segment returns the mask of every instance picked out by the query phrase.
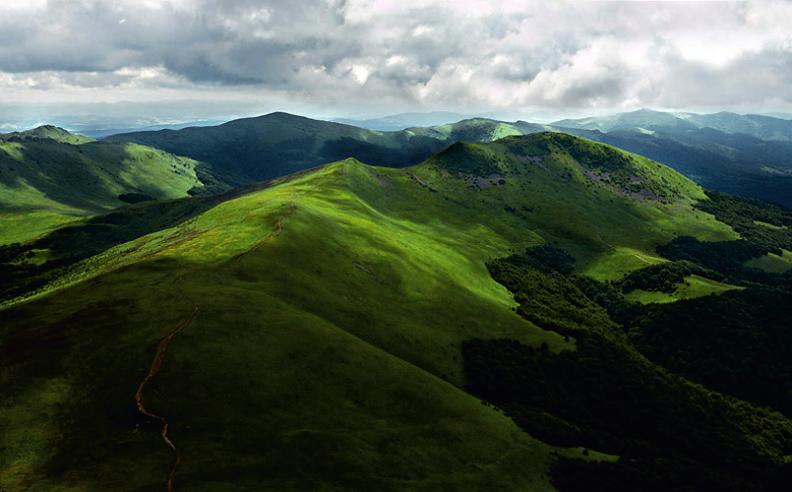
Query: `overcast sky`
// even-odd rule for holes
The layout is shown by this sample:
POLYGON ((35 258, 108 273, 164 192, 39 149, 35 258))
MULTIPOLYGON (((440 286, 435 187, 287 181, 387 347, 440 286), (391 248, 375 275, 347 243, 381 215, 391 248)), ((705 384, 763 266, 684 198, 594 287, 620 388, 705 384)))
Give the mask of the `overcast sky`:
POLYGON ((792 112, 792 1, 710 2, 583 1, 269 0, 0 0, 0 127, 15 118, 44 119, 62 114, 115 114, 121 119, 170 120, 219 117, 283 110, 315 116, 367 116, 412 110, 449 110, 465 113, 521 114, 538 118, 608 112, 645 107, 696 111, 792 112))

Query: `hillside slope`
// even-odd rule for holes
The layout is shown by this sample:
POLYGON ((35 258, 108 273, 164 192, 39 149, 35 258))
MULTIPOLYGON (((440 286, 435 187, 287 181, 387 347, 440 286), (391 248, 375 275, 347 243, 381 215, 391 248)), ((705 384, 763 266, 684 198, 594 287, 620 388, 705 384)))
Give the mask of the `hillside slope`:
POLYGON ((40 235, 61 223, 107 211, 125 204, 148 200, 175 198, 224 189, 196 161, 172 155, 157 149, 135 144, 119 144, 99 142, 52 127, 41 127, 32 131, 5 135, 0 138, 0 222, 5 230, 1 242, 23 242, 40 235), (25 213, 23 222, 20 213, 25 213))
POLYGON ((131 133, 111 136, 106 140, 114 142, 133 142, 151 146, 208 163, 235 179, 239 183, 247 183, 281 176, 329 162, 349 157, 390 166, 403 166, 417 163, 445 147, 445 141, 408 132, 384 132, 365 129, 338 123, 310 119, 286 113, 277 112, 259 117, 235 120, 219 126, 131 133))
POLYGON ((792 208, 792 125, 787 121, 763 116, 722 113, 703 115, 687 113, 668 113, 646 110, 574 120, 564 120, 552 123, 556 129, 590 138, 640 154, 668 165, 708 188, 741 196, 769 201, 792 208))
POLYGON ((50 125, 44 125, 29 130, 4 134, 0 134, 0 142, 15 141, 33 141, 45 139, 53 140, 57 142, 77 145, 94 141, 93 138, 78 134, 75 134, 58 127, 50 125))
MULTIPOLYGON (((548 474, 561 455, 580 460, 611 460, 615 458, 567 444, 552 446, 532 438, 506 416, 467 393, 462 345, 471 339, 508 339, 552 353, 574 353, 576 338, 540 327, 516 313, 512 294, 492 278, 486 262, 549 241, 573 251, 581 274, 606 280, 663 260, 654 248, 684 234, 714 241, 736 238, 731 228, 692 206, 706 197, 700 188, 668 168, 606 146, 560 134, 546 133, 528 137, 510 137, 492 144, 457 144, 418 166, 402 169, 378 168, 347 160, 240 192, 152 228, 136 239, 112 241, 102 253, 45 273, 36 290, 0 310, 0 377, 7 392, 0 414, 8 429, 0 441, 2 487, 137 490, 164 486, 175 458, 160 436, 164 417, 180 460, 174 476, 178 488, 200 490, 238 488, 290 490, 438 490, 553 490, 548 474)), ((26 263, 27 251, 87 244, 108 233, 93 227, 72 227, 57 232, 81 240, 32 244, 5 259, 9 267, 26 263)), ((161 204, 140 204, 103 221, 122 228, 135 222, 132 212, 157 217, 201 197, 161 204)), ((766 430, 752 436, 751 453, 776 456, 781 445, 767 437, 781 424, 770 415, 766 430)), ((744 424, 745 414, 738 411, 716 421, 729 436, 744 424)))
POLYGON ((605 117, 559 121, 549 126, 521 121, 507 122, 484 118, 473 118, 431 127, 413 127, 398 131, 376 131, 280 113, 229 122, 216 127, 190 128, 177 131, 139 132, 111 136, 108 140, 116 142, 133 142, 152 146, 207 163, 227 183, 240 184, 269 179, 348 157, 392 167, 403 167, 416 164, 457 141, 490 142, 509 136, 534 134, 546 131, 559 131, 596 140, 649 157, 672 167, 700 184, 717 190, 792 206, 792 162, 789 157, 792 146, 782 139, 763 140, 754 136, 730 133, 694 124, 693 116, 643 110, 605 117))
POLYGON ((792 145, 787 142, 764 141, 747 135, 731 135, 712 129, 706 128, 675 132, 669 132, 663 129, 648 133, 641 130, 622 130, 606 133, 584 134, 591 138, 627 150, 635 152, 671 166, 707 188, 746 197, 777 203, 788 207, 792 206, 792 145))
POLYGON ((489 142, 508 136, 547 131, 549 127, 522 122, 510 123, 484 118, 474 118, 437 126, 408 128, 400 131, 376 131, 337 123, 311 119, 286 113, 277 112, 258 117, 236 120, 218 126, 121 134, 110 136, 105 141, 120 142, 133 142, 151 146, 208 163, 238 183, 247 183, 281 176, 326 163, 350 157, 391 167, 404 167, 417 164, 451 144, 460 141, 489 142))

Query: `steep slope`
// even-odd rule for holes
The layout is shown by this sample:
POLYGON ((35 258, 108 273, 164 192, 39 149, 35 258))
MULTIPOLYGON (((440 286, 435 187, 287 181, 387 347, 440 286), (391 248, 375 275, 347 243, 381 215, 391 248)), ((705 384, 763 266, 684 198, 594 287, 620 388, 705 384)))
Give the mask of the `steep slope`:
MULTIPOLYGON (((643 158, 569 136, 545 133, 527 137, 510 137, 492 144, 457 144, 419 166, 403 169, 374 168, 350 159, 225 197, 223 202, 162 223, 147 234, 50 273, 34 296, 0 310, 0 373, 7 395, 0 413, 9 431, 2 435, 0 485, 12 489, 24 486, 134 490, 164 486, 174 462, 173 450, 161 439, 163 418, 181 461, 174 474, 177 488, 205 490, 236 488, 291 490, 405 490, 553 490, 547 474, 560 455, 578 459, 614 459, 594 452, 548 446, 520 430, 510 419, 466 393, 461 344, 473 338, 507 338, 554 354, 575 351, 575 340, 539 327, 515 313, 511 294, 491 277, 485 262, 549 240, 574 251, 581 273, 597 278, 615 278, 649 263, 662 262, 653 249, 682 234, 710 240, 735 238, 734 231, 692 205, 706 198, 701 189, 675 172, 643 158), (139 411, 134 396, 140 387, 141 401, 149 415, 139 411)), ((78 227, 62 230, 90 243, 96 228, 78 227)), ((752 437, 774 454, 778 445, 762 435, 752 437)), ((11 253, 10 264, 24 262, 29 249, 11 253)), ((124 225, 126 210, 106 222, 124 225)), ((140 211, 165 204, 139 204, 140 211)))
POLYGON ((634 112, 576 120, 564 120, 554 123, 558 130, 584 136, 637 153, 671 166, 697 182, 709 188, 742 196, 792 206, 792 125, 787 121, 763 116, 734 114, 725 112, 709 115, 686 113, 668 113, 644 110, 634 112))
POLYGON ((202 166, 190 159, 175 156, 154 148, 133 144, 117 144, 106 142, 98 142, 52 127, 42 127, 32 131, 7 135, 0 139, 0 221, 4 230, 2 242, 22 242, 38 236, 59 224, 112 209, 130 203, 148 200, 174 198, 223 189, 202 166))
POLYGON ((789 142, 760 140, 747 135, 732 135, 708 128, 671 132, 661 129, 649 133, 641 130, 623 130, 586 135, 592 138, 643 155, 671 166, 705 187, 742 196, 778 203, 790 207, 792 203, 792 147, 789 142))

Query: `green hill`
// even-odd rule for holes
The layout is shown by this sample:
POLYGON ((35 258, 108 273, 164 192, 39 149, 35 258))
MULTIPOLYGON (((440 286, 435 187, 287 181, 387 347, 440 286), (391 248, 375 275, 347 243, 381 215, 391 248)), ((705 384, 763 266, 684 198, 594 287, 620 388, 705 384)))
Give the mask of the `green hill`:
POLYGON ((206 163, 227 183, 240 184, 269 179, 348 157, 391 167, 403 167, 416 164, 457 141, 490 142, 509 136, 525 135, 550 131, 558 131, 588 138, 640 154, 670 166, 702 185, 712 189, 789 206, 792 187, 792 165, 789 160, 792 144, 782 139, 764 140, 755 136, 726 132, 731 127, 717 124, 718 118, 705 118, 706 115, 676 114, 641 109, 635 112, 577 120, 564 120, 547 125, 519 121, 506 122, 483 118, 473 118, 439 126, 409 128, 399 131, 377 131, 279 113, 232 121, 220 126, 131 133, 111 136, 108 140, 116 142, 132 142, 151 146, 206 163), (706 126, 708 120, 724 131, 706 126))
POLYGON ((181 197, 225 189, 208 172, 206 167, 188 158, 178 157, 154 148, 133 144, 99 142, 52 127, 41 127, 31 131, 4 135, 0 139, 0 222, 4 231, 0 243, 22 242, 37 237, 63 223, 105 212, 128 203, 181 197))
POLYGON ((50 125, 44 125, 33 129, 25 131, 0 134, 0 142, 7 141, 26 141, 46 139, 52 140, 63 143, 78 145, 95 140, 86 136, 71 133, 61 128, 50 125))
MULTIPOLYGON (((458 143, 419 165, 402 169, 371 167, 351 159, 219 196, 137 204, 20 247, 0 251, 6 273, 30 275, 29 292, 8 300, 0 313, 0 376, 6 393, 0 413, 6 429, 0 441, 2 488, 138 490, 165 486, 175 455, 160 435, 164 418, 180 460, 174 476, 176 488, 203 490, 237 488, 291 490, 551 490, 559 486, 558 467, 584 464, 630 470, 633 453, 684 457, 728 478, 732 464, 713 464, 704 454, 730 453, 753 473, 774 474, 790 443, 790 424, 784 417, 676 378, 635 353, 597 309, 576 286, 557 284, 571 304, 553 315, 559 326, 549 326, 541 315, 531 318, 521 306, 540 294, 528 295, 500 274, 491 261, 549 242, 573 254, 576 274, 592 282, 616 280, 647 265, 668 262, 655 249, 684 236, 723 242, 738 237, 730 227, 694 205, 708 199, 700 188, 667 167, 603 145, 561 134, 544 133, 483 144, 458 143), (621 433, 598 404, 578 423, 570 406, 540 408, 542 428, 527 431, 525 402, 513 402, 485 384, 493 367, 491 346, 475 345, 474 340, 509 340, 543 355, 549 365, 567 359, 583 372, 612 371, 602 382, 643 378, 643 391, 671 404, 664 416, 665 434, 690 436, 690 445, 629 431, 646 420, 657 403, 636 398, 636 423, 621 433), (560 421, 597 430, 599 437, 553 434, 560 421), (597 360, 597 353, 615 354, 613 361, 597 360), (607 349, 588 352, 595 339, 607 349), (571 332, 566 315, 578 320, 571 332), (499 401, 497 409, 479 400, 499 401)), ((579 389, 576 408, 586 408, 597 397, 579 389)), ((661 462, 650 462, 645 476, 665 471, 661 462)), ((534 286, 551 286, 562 279, 551 275, 534 286)), ((564 391, 575 378, 553 382, 564 391)))
POLYGON ((554 122, 553 126, 564 128, 570 128, 590 130, 596 130, 607 132, 637 128, 642 128, 650 130, 660 127, 667 128, 675 128, 680 130, 696 128, 697 126, 686 119, 676 114, 646 109, 641 109, 635 111, 604 116, 578 119, 567 119, 554 122))
POLYGON ((235 120, 219 126, 131 133, 111 136, 106 141, 119 142, 133 142, 151 146, 211 164, 215 170, 222 172, 237 183, 247 183, 281 176, 326 163, 350 157, 391 167, 403 167, 419 163, 449 145, 458 141, 489 142, 508 136, 546 131, 549 127, 522 122, 510 123, 482 118, 467 119, 455 123, 429 127, 414 127, 399 131, 376 131, 337 123, 311 119, 284 113, 273 113, 259 117, 235 120))
POLYGON ((240 183, 247 183, 281 176, 333 161, 349 157, 390 166, 403 166, 420 162, 447 145, 446 141, 409 132, 385 132, 363 129, 343 124, 311 119, 285 113, 273 113, 259 117, 235 120, 219 126, 132 133, 111 136, 106 140, 114 142, 132 142, 151 146, 208 163, 240 183))
POLYGON ((634 112, 575 120, 564 120, 552 123, 557 130, 583 136, 640 154, 670 166, 707 188, 742 196, 792 206, 792 142, 792 126, 789 121, 754 115, 739 115, 726 112, 708 115, 641 110, 634 112))
POLYGON ((464 141, 477 142, 491 142, 508 136, 521 135, 526 133, 515 124, 484 118, 474 118, 463 120, 453 123, 423 128, 409 128, 405 131, 427 136, 440 140, 450 142, 464 141))
POLYGON ((63 223, 104 212, 124 204, 154 199, 164 199, 222 191, 232 186, 273 178, 351 156, 365 161, 400 167, 417 163, 457 140, 489 141, 520 132, 510 125, 492 120, 469 120, 436 128, 416 128, 401 132, 378 132, 281 113, 275 113, 261 117, 234 121, 215 127, 201 127, 119 135, 98 142, 50 125, 27 131, 0 135, 0 220, 7 231, 1 241, 18 242, 37 237, 63 223), (18 220, 20 210, 27 213, 24 223, 18 220))

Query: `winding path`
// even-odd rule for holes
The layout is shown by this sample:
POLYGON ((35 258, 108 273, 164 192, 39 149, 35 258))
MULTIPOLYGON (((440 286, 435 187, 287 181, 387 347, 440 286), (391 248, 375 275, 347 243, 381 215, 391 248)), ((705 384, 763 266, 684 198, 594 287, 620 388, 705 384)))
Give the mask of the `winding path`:
MULTIPOLYGON (((164 443, 173 451, 174 461, 169 474, 166 486, 167 492, 172 492, 174 488, 174 479, 176 471, 181 461, 181 455, 173 440, 168 436, 169 423, 167 417, 156 414, 147 409, 143 400, 143 392, 147 384, 160 372, 168 349, 175 336, 192 323, 199 310, 199 305, 191 300, 193 307, 190 315, 183 321, 169 334, 162 339, 159 343, 148 372, 138 386, 134 396, 139 413, 160 422, 161 426, 160 436, 164 443)), ((232 258, 234 260, 253 252, 273 238, 281 234, 283 227, 283 221, 291 215, 296 209, 294 203, 290 202, 288 211, 277 220, 274 229, 250 249, 239 254, 232 258)))
POLYGON ((294 202, 289 202, 288 206, 289 208, 276 222, 273 230, 251 248, 236 255, 231 260, 236 260, 256 251, 257 250, 275 237, 279 236, 283 230, 283 222, 291 216, 295 212, 296 208, 294 202))
POLYGON ((148 410, 145 406, 143 399, 143 392, 147 383, 159 373, 162 367, 168 348, 176 335, 192 323, 199 310, 198 304, 193 303, 193 308, 191 313, 188 318, 178 325, 175 330, 166 336, 159 342, 155 355, 148 372, 137 388, 135 395, 135 399, 138 411, 142 414, 158 421, 162 424, 160 434, 161 438, 171 449, 174 455, 174 461, 169 474, 166 486, 168 492, 173 492, 173 483, 176 470, 181 461, 181 456, 176 446, 168 435, 168 429, 169 425, 167 417, 156 414, 148 410))

